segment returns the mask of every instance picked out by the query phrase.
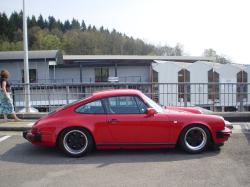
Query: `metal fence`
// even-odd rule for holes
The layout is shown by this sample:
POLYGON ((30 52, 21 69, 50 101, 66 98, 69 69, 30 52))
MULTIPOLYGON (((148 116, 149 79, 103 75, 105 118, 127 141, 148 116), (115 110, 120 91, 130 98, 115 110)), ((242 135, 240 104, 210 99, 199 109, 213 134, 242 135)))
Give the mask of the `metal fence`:
MULTIPOLYGON (((35 83, 30 85, 31 97, 31 103, 32 107, 36 108, 40 111, 52 111, 61 106, 86 97, 90 96, 93 92, 110 89, 119 89, 123 88, 140 90, 160 104, 166 106, 197 106, 216 111, 250 111, 250 83, 181 83, 77 83, 51 84, 39 84, 35 83)), ((25 84, 13 84, 12 89, 12 95, 15 108, 18 110, 24 107, 24 88, 25 84)))
MULTIPOLYGON (((36 83, 37 84, 73 84, 71 83, 78 84, 79 82, 88 83, 94 83, 96 82, 95 77, 84 77, 80 82, 79 78, 63 79, 37 79, 33 80, 32 84, 36 83)), ((147 77, 143 76, 119 76, 119 82, 122 83, 135 83, 147 81, 147 77)), ((23 80, 12 80, 11 82, 16 85, 19 84, 21 84, 25 81, 23 80)))

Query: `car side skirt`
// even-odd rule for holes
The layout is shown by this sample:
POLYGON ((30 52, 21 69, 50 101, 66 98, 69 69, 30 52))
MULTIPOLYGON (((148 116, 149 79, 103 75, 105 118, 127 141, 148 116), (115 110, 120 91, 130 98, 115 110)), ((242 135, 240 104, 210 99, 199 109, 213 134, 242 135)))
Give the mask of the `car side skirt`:
POLYGON ((176 145, 176 143, 114 143, 107 143, 103 144, 96 144, 96 148, 99 149, 150 149, 167 148, 174 148, 176 145))

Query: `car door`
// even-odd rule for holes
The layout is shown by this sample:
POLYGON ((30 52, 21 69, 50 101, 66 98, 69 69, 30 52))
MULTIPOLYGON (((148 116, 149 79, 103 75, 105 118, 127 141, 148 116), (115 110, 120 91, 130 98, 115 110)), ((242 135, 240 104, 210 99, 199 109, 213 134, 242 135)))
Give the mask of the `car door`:
POLYGON ((80 121, 82 125, 92 131, 95 141, 96 144, 102 144, 109 143, 114 141, 111 135, 107 122, 107 113, 103 105, 103 101, 101 100, 96 100, 89 102, 82 105, 77 108, 76 108, 75 112, 78 113, 75 120, 80 121))
POLYGON ((116 144, 130 144, 128 145, 135 144, 160 144, 169 143, 170 135, 170 130, 169 126, 167 122, 166 115, 160 114, 156 114, 152 116, 147 115, 146 113, 148 106, 137 96, 118 96, 114 97, 110 97, 105 100, 105 104, 107 108, 107 120, 108 126, 114 139, 116 144))

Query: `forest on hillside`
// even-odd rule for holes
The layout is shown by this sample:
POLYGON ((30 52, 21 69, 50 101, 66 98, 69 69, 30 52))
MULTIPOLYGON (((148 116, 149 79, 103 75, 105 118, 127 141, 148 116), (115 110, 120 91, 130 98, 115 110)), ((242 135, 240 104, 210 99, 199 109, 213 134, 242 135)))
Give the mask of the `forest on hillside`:
MULTIPOLYGON (((98 28, 94 25, 86 25, 85 20, 79 21, 75 19, 62 21, 51 16, 45 18, 41 15, 38 17, 32 16, 27 18, 28 32, 28 38, 29 50, 47 50, 56 49, 61 50, 64 54, 91 55, 155 55, 178 56, 182 56, 184 53, 183 47, 180 43, 173 47, 167 45, 161 46, 157 46, 147 43, 140 39, 131 37, 114 29, 111 31, 102 26, 98 28)), ((22 11, 18 12, 13 12, 9 17, 4 13, 0 13, 0 51, 6 51, 21 50, 23 49, 22 16, 22 11)), ((218 55, 214 49, 205 49, 202 55, 216 58, 216 62, 221 63, 230 63, 230 60, 224 56, 218 55)))
MULTIPOLYGON (((54 18, 52 15, 47 18, 43 18, 41 14, 37 19, 35 16, 27 17, 29 50, 41 50, 58 49, 62 50, 64 54, 99 55, 97 54, 120 55, 170 55, 170 56, 183 54, 182 46, 178 43, 175 47, 165 46, 156 46, 144 42, 143 40, 130 37, 125 34, 119 32, 114 29, 111 31, 103 27, 97 28, 93 25, 87 25, 83 19, 80 23, 77 19, 67 20, 63 22, 54 18)), ((22 37, 23 39, 22 30, 22 12, 13 12, 9 17, 4 13, 0 13, 0 51, 15 50, 23 50, 22 37)))

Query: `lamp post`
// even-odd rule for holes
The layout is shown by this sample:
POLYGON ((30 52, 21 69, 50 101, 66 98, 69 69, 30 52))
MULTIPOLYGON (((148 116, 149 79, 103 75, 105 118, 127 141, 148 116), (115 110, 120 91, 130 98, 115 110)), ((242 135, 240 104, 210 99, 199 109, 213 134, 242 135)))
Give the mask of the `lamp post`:
POLYGON ((25 88, 24 92, 25 96, 25 112, 30 112, 30 93, 29 76, 29 70, 28 53, 28 48, 27 31, 27 20, 25 12, 25 0, 23 0, 23 38, 24 56, 24 78, 25 88))

